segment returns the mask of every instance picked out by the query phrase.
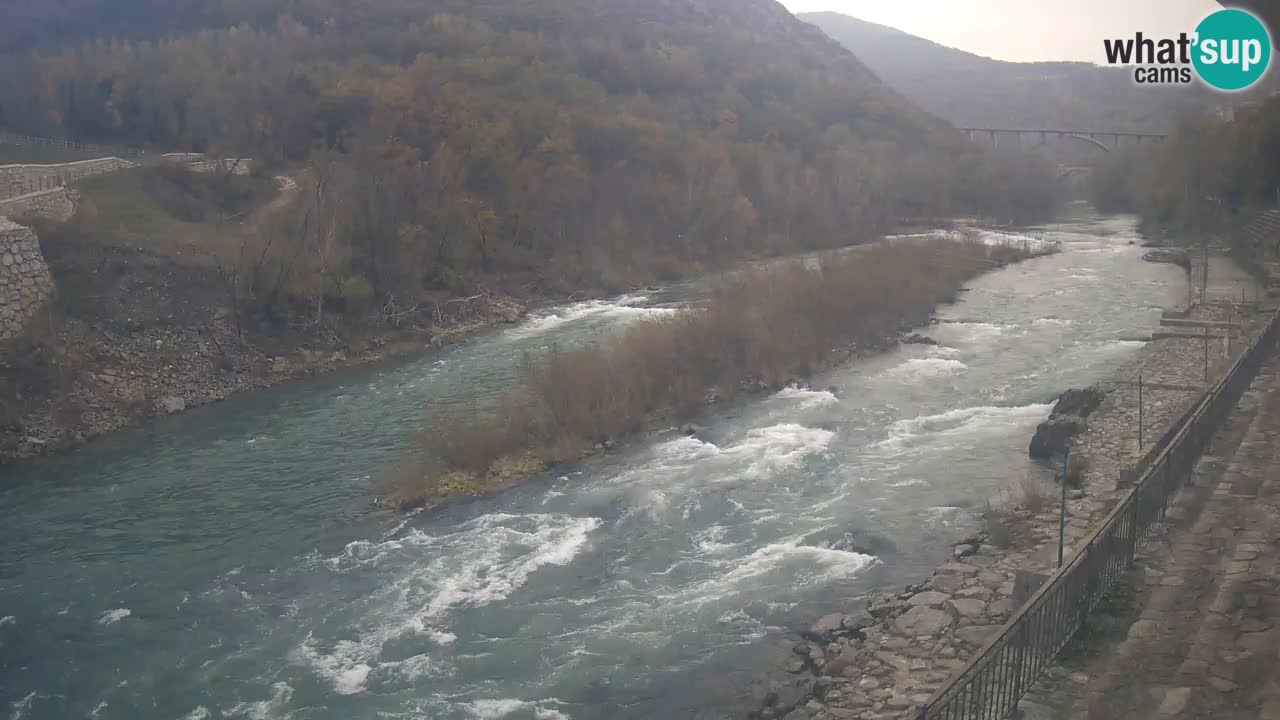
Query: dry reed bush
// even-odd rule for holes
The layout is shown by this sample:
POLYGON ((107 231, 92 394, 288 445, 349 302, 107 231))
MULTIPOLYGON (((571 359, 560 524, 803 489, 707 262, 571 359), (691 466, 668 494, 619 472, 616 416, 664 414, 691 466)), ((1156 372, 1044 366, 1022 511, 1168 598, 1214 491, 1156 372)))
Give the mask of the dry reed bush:
MULTIPOLYGON (((965 281, 993 267, 1025 257, 1021 249, 935 238, 879 244, 828 257, 815 266, 800 261, 742 272, 714 290, 704 307, 664 318, 640 320, 610 338, 586 347, 553 350, 541 356, 526 358, 518 384, 493 412, 435 416, 423 438, 424 448, 442 464, 445 473, 462 471, 482 482, 505 457, 532 455, 545 464, 575 460, 600 442, 631 434, 658 420, 681 420, 699 410, 712 390, 725 397, 759 381, 773 387, 806 376, 827 364, 841 347, 875 345, 904 330, 926 323, 936 304, 952 300, 965 281)), ((396 483, 398 496, 412 496, 415 484, 433 485, 430 479, 414 480, 410 474, 396 483)))
POLYGON ((1017 489, 1018 505, 1032 515, 1038 515, 1048 507, 1056 494, 1053 488, 1042 479, 1029 472, 1019 481, 1017 489))

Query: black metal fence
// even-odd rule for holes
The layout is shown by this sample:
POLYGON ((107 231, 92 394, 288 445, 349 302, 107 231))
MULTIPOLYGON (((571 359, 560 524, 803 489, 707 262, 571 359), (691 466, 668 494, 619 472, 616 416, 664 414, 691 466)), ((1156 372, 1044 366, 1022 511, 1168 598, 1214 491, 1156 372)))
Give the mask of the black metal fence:
POLYGON ((1280 314, 1276 315, 1231 367, 1167 433, 1158 455, 1149 463, 1128 495, 1110 512, 1102 524, 1068 562, 1051 577, 952 681, 917 711, 920 720, 1000 720, 1008 717, 1026 692, 1062 652, 1109 587, 1128 569, 1142 536, 1163 517, 1169 501, 1190 476, 1196 462, 1280 340, 1280 314))

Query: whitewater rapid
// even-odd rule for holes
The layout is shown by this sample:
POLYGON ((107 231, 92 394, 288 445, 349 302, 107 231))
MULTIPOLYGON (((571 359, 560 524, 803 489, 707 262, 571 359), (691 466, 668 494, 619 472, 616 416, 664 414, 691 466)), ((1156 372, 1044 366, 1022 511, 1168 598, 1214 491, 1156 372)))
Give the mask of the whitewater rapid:
POLYGON ((692 437, 671 428, 632 440, 606 456, 543 473, 503 493, 395 518, 370 507, 428 408, 483 406, 509 385, 524 354, 548 346, 592 341, 633 321, 674 311, 644 295, 574 303, 402 366, 349 372, 237 399, 89 445, 76 453, 12 470, 0 485, 0 541, 0 709, 12 720, 76 717, 138 720, 411 718, 592 720, 597 718, 734 717, 754 707, 771 671, 789 655, 794 629, 879 589, 916 581, 945 559, 949 543, 972 529, 986 500, 1039 468, 1026 459, 1026 442, 1058 393, 1114 372, 1140 345, 1126 339, 1153 327, 1182 284, 1176 268, 1142 263, 1132 218, 1081 218, 1036 230, 1065 251, 979 277, 924 333, 937 345, 908 345, 831 370, 800 386, 706 409, 692 437))

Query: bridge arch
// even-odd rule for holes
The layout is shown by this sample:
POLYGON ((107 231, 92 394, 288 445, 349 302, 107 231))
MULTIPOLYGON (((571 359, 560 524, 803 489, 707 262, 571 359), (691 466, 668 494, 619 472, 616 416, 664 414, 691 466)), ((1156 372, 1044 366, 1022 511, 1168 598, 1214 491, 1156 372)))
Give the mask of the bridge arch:
POLYGON ((1042 143, 1050 136, 1072 139, 1088 143, 1111 154, 1120 144, 1122 138, 1134 138, 1139 144, 1144 140, 1160 142, 1168 138, 1164 134, 1152 132, 1106 131, 1082 130, 1054 128, 957 128, 966 134, 972 141, 976 135, 990 135, 993 145, 998 147, 1000 134, 1011 134, 1018 138, 1027 135, 1039 135, 1042 143), (1102 140, 1111 139, 1115 146, 1108 145, 1102 140))
POLYGON ((1087 135, 1068 133, 1060 136, 1086 142, 1100 148, 1107 153, 1112 153, 1112 148, 1111 147, 1093 137, 1087 135))

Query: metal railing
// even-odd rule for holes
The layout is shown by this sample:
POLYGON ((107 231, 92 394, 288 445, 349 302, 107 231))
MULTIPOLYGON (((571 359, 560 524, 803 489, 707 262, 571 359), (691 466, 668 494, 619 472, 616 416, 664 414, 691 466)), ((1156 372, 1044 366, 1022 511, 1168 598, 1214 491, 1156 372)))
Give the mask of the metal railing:
POLYGON ((1140 539, 1163 517, 1170 499, 1186 482, 1203 450, 1247 389, 1280 337, 1280 316, 1279 312, 1218 382, 1207 391, 1185 415, 1171 426, 1161 444, 1163 448, 1141 475, 1137 483, 1064 567, 1058 570, 948 684, 917 710, 919 720, 999 720, 1009 717, 1019 701, 1068 644, 1109 587, 1124 574, 1133 560, 1140 539))

